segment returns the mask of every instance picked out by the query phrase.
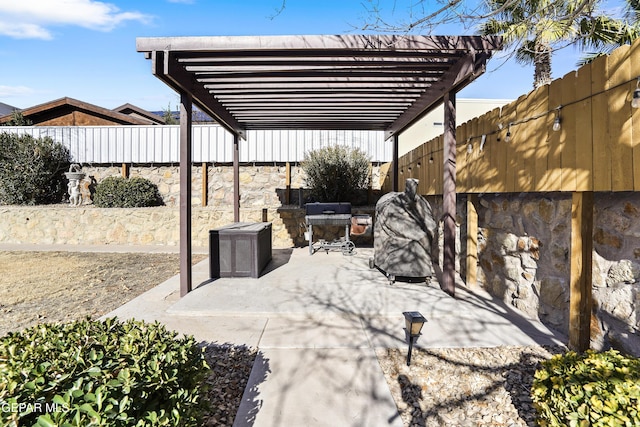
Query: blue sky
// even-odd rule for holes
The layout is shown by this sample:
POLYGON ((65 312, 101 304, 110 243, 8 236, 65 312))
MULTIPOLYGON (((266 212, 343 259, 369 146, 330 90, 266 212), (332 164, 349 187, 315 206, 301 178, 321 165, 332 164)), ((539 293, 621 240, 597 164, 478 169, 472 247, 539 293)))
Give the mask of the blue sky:
MULTIPOLYGON (((21 108, 25 108, 67 96, 108 108, 130 103, 145 109, 155 111, 176 106, 179 96, 152 75, 149 61, 136 51, 136 37, 231 35, 331 34, 364 33, 360 29, 368 16, 366 8, 372 0, 287 0, 285 9, 277 13, 283 0, 101 0, 0 0, 0 102, 21 108)), ((488 72, 459 94, 460 98, 514 99, 530 90, 532 85, 533 68, 520 66, 511 61, 495 58, 489 63, 488 72)), ((392 22, 399 22, 407 17, 403 4, 409 4, 412 0, 375 0, 392 22)), ((568 48, 559 55, 553 56, 554 78, 560 77, 575 68, 576 54, 568 48)), ((472 30, 449 27, 436 32, 440 34, 472 34, 472 30)))

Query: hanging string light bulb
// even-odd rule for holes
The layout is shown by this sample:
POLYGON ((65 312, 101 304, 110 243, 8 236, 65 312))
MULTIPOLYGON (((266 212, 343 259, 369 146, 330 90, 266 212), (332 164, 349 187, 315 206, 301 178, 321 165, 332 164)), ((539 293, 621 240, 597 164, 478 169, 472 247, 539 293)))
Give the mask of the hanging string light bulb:
POLYGON ((553 131, 558 131, 561 129, 561 125, 560 110, 561 106, 559 106, 556 110, 556 115, 554 120, 553 127, 552 126, 553 131))
POLYGON ((505 142, 510 142, 511 140, 511 123, 509 123, 506 135, 505 136, 505 142))

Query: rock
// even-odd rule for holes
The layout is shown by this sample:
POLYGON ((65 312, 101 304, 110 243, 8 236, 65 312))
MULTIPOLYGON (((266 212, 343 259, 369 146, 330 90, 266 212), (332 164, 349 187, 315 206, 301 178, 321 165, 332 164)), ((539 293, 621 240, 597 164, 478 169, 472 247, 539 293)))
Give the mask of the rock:
POLYGON ((640 265, 636 264, 629 260, 621 260, 621 261, 611 266, 607 274, 606 284, 610 287, 618 283, 629 283, 627 284, 635 283, 640 273, 640 265))

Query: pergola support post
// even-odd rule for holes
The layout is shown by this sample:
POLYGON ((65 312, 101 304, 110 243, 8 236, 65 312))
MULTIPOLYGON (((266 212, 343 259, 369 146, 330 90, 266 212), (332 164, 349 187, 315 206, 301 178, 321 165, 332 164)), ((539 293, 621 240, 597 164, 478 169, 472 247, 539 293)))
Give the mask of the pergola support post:
POLYGON ((572 197, 571 233, 570 290, 569 335, 569 348, 582 353, 590 348, 590 329, 592 305, 592 262, 593 240, 593 192, 575 192, 572 197))
POLYGON ((180 95, 180 208, 180 223, 179 227, 180 239, 180 296, 184 296, 192 290, 192 232, 191 220, 192 216, 191 197, 192 191, 191 187, 192 175, 191 167, 192 159, 192 120, 191 116, 192 106, 192 95, 183 91, 180 95))
POLYGON ((240 213, 239 209, 240 205, 239 172, 239 136, 236 134, 234 134, 233 151, 233 178, 234 182, 233 191, 233 198, 234 202, 233 204, 234 222, 240 222, 240 213))
POLYGON ((398 156, 399 150, 399 136, 396 134, 392 136, 392 191, 397 192, 399 188, 399 169, 398 160, 399 154, 398 156))
POLYGON ((291 166, 290 162, 287 161, 285 164, 285 205, 289 205, 290 204, 291 196, 291 166))
POLYGON ((455 296, 455 257, 456 223, 456 135, 455 137, 456 122, 455 93, 451 92, 447 92, 444 96, 444 151, 443 155, 444 159, 443 170, 443 212, 444 232, 443 255, 443 274, 441 288, 443 290, 451 296, 455 296))

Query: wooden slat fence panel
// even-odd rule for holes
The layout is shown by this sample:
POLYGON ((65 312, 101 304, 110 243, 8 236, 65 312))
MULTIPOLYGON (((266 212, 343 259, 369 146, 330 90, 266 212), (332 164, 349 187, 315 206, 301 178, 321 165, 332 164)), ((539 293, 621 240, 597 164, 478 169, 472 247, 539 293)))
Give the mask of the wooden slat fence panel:
MULTIPOLYGON (((632 109, 631 113, 632 127, 632 147, 633 169, 634 191, 640 191, 640 109, 632 109)), ((627 86, 627 101, 631 102, 631 97, 638 83, 637 79, 640 74, 640 43, 636 43, 630 47, 630 55, 629 59, 630 67, 630 79, 633 79, 627 86)))
MULTIPOLYGON (((457 174, 456 178, 457 180, 457 185, 460 185, 467 188, 467 181, 469 172, 468 168, 469 164, 469 156, 463 144, 458 143, 457 148, 456 162, 457 174)), ((467 134, 467 123, 457 127, 456 133, 456 137, 457 141, 468 141, 467 134)))
POLYGON ((593 131, 594 123, 591 119, 592 115, 591 80, 592 69, 591 64, 587 64, 579 69, 576 76, 575 85, 576 104, 577 106, 574 126, 576 133, 576 170, 577 186, 576 191, 591 191, 594 189, 593 170, 593 131))
MULTIPOLYGON (((522 96, 517 100, 503 107, 500 112, 492 111, 459 126, 457 130, 457 191, 461 193, 503 192, 592 191, 640 191, 640 109, 633 109, 629 103, 640 73, 640 40, 629 46, 623 46, 608 56, 601 57, 562 78, 522 96), (558 132, 551 130, 558 111, 561 119, 561 128, 558 132), (482 135, 486 135, 484 149, 480 150, 482 135), (473 152, 467 153, 468 143, 473 145, 473 152), (511 135, 511 141, 504 140, 508 131, 511 135), (504 127, 498 131, 499 123, 504 127)), ((429 194, 442 194, 441 177, 437 179, 435 186, 431 185, 431 170, 426 174, 430 184, 424 189, 429 194)), ((427 152, 440 143, 437 138, 426 143, 427 152)), ((441 168, 441 152, 437 150, 438 158, 433 162, 441 168)))
MULTIPOLYGON (((482 170, 481 163, 484 150, 483 152, 479 150, 468 157, 468 187, 465 192, 478 193, 480 192, 479 184, 481 177, 482 170)), ((471 135, 467 135, 467 139, 471 139, 480 146, 482 139, 481 135, 482 131, 479 127, 480 118, 474 118, 469 122, 471 135)))
POLYGON ((609 139, 607 134, 609 124, 608 97, 605 91, 608 77, 607 62, 607 57, 599 57, 591 63, 592 116, 593 128, 592 142, 593 146, 593 185, 595 191, 610 191, 612 188, 611 177, 611 149, 609 139))
POLYGON ((500 192, 504 192, 504 184, 506 177, 506 172, 504 169, 506 164, 501 161, 506 155, 505 149, 503 150, 498 141, 497 127, 500 117, 500 108, 496 108, 487 114, 489 120, 485 121, 484 132, 486 139, 484 149, 488 149, 487 155, 488 163, 488 175, 482 191, 491 191, 494 187, 500 192))
POLYGON ((609 129, 607 133, 611 152, 611 183, 613 191, 633 191, 633 159, 631 127, 631 105, 627 99, 628 91, 627 83, 630 79, 629 46, 622 46, 614 51, 608 58, 607 65, 608 80, 606 85, 607 89, 607 101, 609 112, 609 129))
POLYGON ((549 91, 549 86, 545 85, 533 91, 530 105, 531 109, 527 112, 529 116, 535 117, 533 120, 526 122, 529 139, 527 143, 529 148, 528 153, 535 172, 533 178, 532 187, 534 191, 550 191, 545 182, 545 175, 548 169, 547 158, 549 150, 548 141, 548 133, 551 127, 548 125, 549 107, 548 101, 549 91))
POLYGON ((543 191, 553 191, 554 189, 562 187, 562 174, 561 157, 562 153, 561 136, 560 130, 556 131, 553 130, 554 123, 556 118, 561 111, 560 107, 562 102, 562 85, 565 83, 560 79, 552 82, 549 87, 547 108, 550 112, 546 118, 547 140, 546 171, 543 175, 541 186, 543 191))
POLYGON ((502 149, 505 153, 506 162, 505 181, 505 192, 514 192, 516 187, 518 166, 518 159, 512 147, 512 142, 506 140, 506 134, 508 130, 508 125, 516 120, 516 107, 517 103, 512 103, 503 107, 501 113, 500 123, 502 127, 499 132, 499 143, 502 149))
POLYGON ((576 98, 576 83, 577 77, 575 72, 571 72, 563 77, 560 89, 561 93, 561 97, 560 102, 563 106, 560 112, 561 128, 558 132, 558 149, 560 153, 561 180, 560 187, 560 191, 573 191, 577 189, 576 149, 577 105, 572 103, 576 98))

